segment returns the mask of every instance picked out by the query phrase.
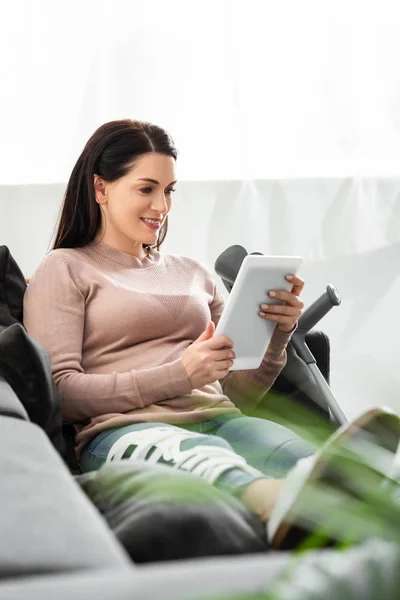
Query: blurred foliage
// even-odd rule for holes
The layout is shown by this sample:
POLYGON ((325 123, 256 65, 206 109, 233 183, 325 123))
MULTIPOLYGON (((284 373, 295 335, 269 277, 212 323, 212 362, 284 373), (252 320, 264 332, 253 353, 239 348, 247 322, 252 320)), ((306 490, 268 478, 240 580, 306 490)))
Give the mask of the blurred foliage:
MULTIPOLYGON (((317 479, 305 487, 295 521, 309 532, 299 546, 291 552, 291 560, 266 592, 253 595, 222 596, 217 600, 303 600, 311 598, 350 600, 364 600, 367 587, 368 598, 380 600, 388 598, 396 600, 400 597, 400 487, 397 482, 383 477, 376 465, 378 456, 388 460, 393 459, 373 441, 367 437, 358 444, 351 444, 335 449, 335 454, 329 457, 330 476, 322 482, 317 479), (385 565, 388 555, 365 554, 365 570, 364 579, 369 583, 363 588, 354 584, 351 569, 352 551, 368 541, 382 540, 396 566, 392 569, 393 579, 382 581, 379 573, 385 565), (330 568, 331 559, 308 569, 306 577, 315 579, 320 595, 314 595, 311 585, 302 584, 301 574, 311 552, 325 551, 329 547, 337 562, 330 568), (371 560, 375 561, 371 570, 371 560)), ((314 445, 317 451, 325 443, 338 426, 317 411, 313 411, 289 397, 270 392, 253 408, 260 395, 260 390, 249 387, 247 391, 250 408, 246 408, 246 395, 242 393, 239 402, 242 412, 248 415, 280 423, 314 445)))

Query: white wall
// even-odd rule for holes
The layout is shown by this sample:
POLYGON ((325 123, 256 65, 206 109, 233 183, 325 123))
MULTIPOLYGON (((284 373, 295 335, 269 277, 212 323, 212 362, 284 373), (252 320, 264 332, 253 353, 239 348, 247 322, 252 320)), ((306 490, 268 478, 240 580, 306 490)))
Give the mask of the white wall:
POLYGON ((50 0, 4 0, 1 5, 0 68, 0 184, 47 183, 66 181, 85 142, 98 126, 109 120, 127 117, 152 121, 170 130, 180 151, 180 178, 190 181, 294 177, 340 177, 357 174, 386 176, 399 175, 400 117, 398 58, 400 54, 400 8, 397 0, 69 0, 65 2, 50 0))

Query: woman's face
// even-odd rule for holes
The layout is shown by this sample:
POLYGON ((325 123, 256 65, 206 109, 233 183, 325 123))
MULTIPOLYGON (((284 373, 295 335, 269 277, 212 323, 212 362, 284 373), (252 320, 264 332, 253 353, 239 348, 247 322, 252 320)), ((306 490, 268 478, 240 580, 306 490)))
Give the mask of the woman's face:
POLYGON ((94 184, 97 201, 101 207, 102 215, 101 229, 96 238, 119 250, 132 254, 140 258, 144 256, 143 244, 153 244, 157 241, 160 229, 171 207, 172 197, 176 181, 175 158, 155 153, 148 153, 141 156, 129 172, 123 177, 112 183, 104 181, 98 176, 94 175, 94 184))

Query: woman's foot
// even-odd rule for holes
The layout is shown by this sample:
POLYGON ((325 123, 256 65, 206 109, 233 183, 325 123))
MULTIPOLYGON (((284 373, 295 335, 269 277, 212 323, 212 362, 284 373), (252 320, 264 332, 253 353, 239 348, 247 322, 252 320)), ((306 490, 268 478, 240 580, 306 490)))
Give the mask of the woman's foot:
MULTIPOLYGON (((367 511, 368 504, 364 499, 377 492, 390 477, 400 439, 400 418, 388 409, 375 408, 368 411, 352 422, 338 429, 315 455, 300 460, 290 472, 271 512, 267 526, 268 538, 273 548, 290 549, 300 545, 312 532, 320 531, 328 544, 333 541, 358 540, 374 535, 373 524, 365 528, 366 515, 360 520, 360 511, 367 511)), ((376 510, 369 521, 376 522, 376 510)))
POLYGON ((262 522, 267 523, 271 515, 275 505, 280 495, 285 483, 285 479, 270 479, 262 478, 254 481, 249 484, 244 491, 240 499, 247 506, 255 513, 262 522))

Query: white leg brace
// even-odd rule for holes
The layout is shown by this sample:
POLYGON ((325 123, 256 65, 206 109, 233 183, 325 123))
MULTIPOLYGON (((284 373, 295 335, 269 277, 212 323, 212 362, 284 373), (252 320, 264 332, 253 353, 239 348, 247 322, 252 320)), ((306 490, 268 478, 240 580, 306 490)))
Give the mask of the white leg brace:
POLYGON ((167 464, 175 468, 191 472, 212 484, 226 471, 235 467, 257 477, 261 475, 260 471, 248 465, 245 459, 237 454, 232 450, 215 445, 198 444, 186 450, 181 450, 181 442, 196 437, 208 438, 209 436, 190 431, 178 430, 174 428, 160 426, 126 433, 113 444, 107 456, 106 463, 124 459, 134 460, 139 459, 145 460, 150 463, 159 463, 167 464))

